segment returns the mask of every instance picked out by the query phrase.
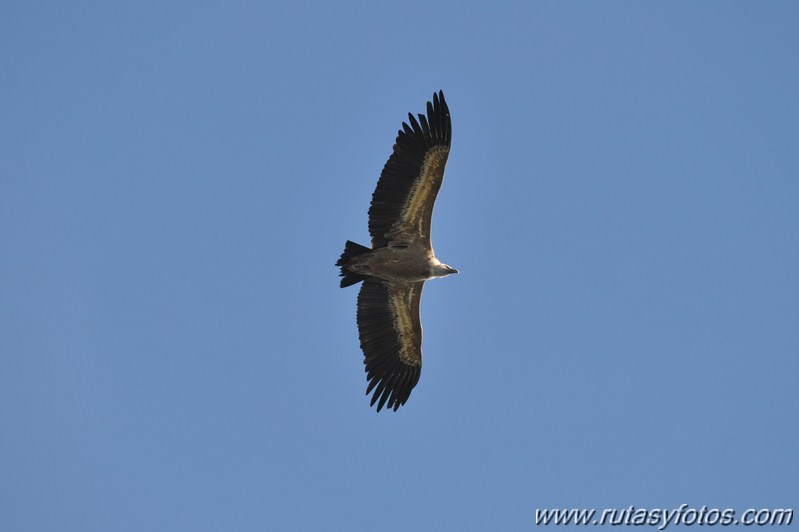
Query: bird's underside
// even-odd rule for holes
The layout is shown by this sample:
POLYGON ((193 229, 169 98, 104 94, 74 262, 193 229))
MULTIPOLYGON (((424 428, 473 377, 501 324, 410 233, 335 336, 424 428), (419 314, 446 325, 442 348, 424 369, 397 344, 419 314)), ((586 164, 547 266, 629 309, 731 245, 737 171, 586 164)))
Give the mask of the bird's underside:
POLYGON ((435 268, 438 263, 431 250, 418 244, 407 247, 397 248, 388 246, 372 250, 351 260, 348 266, 348 270, 354 273, 377 278, 391 282, 415 282, 427 280, 435 277, 435 268))
POLYGON ((369 228, 372 241, 371 248, 347 241, 344 251, 336 264, 340 269, 342 288, 363 281, 358 297, 357 321, 368 381, 367 394, 372 393, 371 403, 380 411, 384 405, 395 411, 406 402, 420 375, 422 331, 419 310, 421 294, 425 280, 457 273, 455 269, 443 264, 435 257, 430 240, 430 229, 433 206, 442 181, 450 144, 451 126, 449 111, 442 93, 438 92, 427 105, 427 115, 409 116, 410 125, 406 123, 398 134, 392 154, 384 167, 373 195, 369 213, 369 228))

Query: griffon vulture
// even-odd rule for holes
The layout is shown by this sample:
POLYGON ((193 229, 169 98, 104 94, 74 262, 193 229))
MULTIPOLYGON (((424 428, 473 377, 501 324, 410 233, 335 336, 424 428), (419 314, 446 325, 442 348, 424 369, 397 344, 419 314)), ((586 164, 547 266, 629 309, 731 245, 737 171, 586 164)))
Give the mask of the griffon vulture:
POLYGON ((420 320, 420 301, 423 285, 426 280, 458 273, 456 269, 442 263, 436 258, 430 241, 432 213, 437 194, 441 186, 450 147, 451 133, 450 113, 443 94, 440 90, 426 106, 427 116, 419 113, 418 120, 409 112, 409 123, 403 123, 393 147, 393 152, 385 164, 373 195, 368 213, 371 248, 347 240, 343 253, 336 264, 340 269, 342 288, 364 281, 358 296, 357 321, 368 383, 366 394, 373 392, 371 403, 379 412, 384 405, 395 411, 407 401, 420 376, 422 357, 422 328, 420 320))

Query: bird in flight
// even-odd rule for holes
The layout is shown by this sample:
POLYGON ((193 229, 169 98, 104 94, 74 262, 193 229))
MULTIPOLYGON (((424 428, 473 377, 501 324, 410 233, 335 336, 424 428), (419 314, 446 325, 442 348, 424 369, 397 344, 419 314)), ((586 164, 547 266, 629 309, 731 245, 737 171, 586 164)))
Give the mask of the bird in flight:
POLYGON ((409 112, 409 124, 404 122, 376 186, 368 213, 371 248, 347 240, 343 253, 335 265, 340 268, 341 288, 363 281, 357 301, 357 321, 368 383, 366 394, 373 392, 371 403, 379 412, 384 405, 395 411, 407 401, 420 376, 422 357, 422 328, 420 318, 420 301, 423 285, 426 280, 458 273, 456 269, 440 262, 435 256, 430 238, 432 213, 437 194, 441 186, 450 147, 451 133, 450 113, 443 94, 440 90, 426 106, 427 115, 419 114, 417 119, 409 112))

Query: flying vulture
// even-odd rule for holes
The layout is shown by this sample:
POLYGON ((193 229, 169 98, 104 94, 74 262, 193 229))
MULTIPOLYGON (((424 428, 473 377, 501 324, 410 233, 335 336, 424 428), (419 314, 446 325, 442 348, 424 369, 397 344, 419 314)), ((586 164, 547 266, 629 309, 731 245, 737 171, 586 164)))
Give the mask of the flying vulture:
POLYGON ((375 189, 368 214, 371 249, 347 240, 344 251, 336 264, 340 269, 342 288, 364 281, 358 296, 357 321, 368 383, 366 395, 373 391, 371 403, 379 412, 384 405, 395 411, 407 401, 420 376, 422 357, 422 328, 420 320, 420 301, 423 285, 426 280, 458 273, 456 269, 442 263, 436 258, 430 241, 432 213, 436 197, 442 183, 451 140, 450 111, 440 90, 426 106, 427 116, 419 113, 418 120, 409 112, 409 124, 403 123, 375 189))

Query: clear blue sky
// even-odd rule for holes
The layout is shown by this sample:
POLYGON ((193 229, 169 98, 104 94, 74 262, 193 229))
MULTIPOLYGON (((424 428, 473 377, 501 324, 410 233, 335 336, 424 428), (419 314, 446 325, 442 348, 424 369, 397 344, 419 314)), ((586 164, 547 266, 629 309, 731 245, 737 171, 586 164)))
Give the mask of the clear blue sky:
POLYGON ((574 507, 799 508, 799 3, 776 2, 401 2, 196 2, 5 3, 0 9, 0 502, 2 531, 532 530, 536 507, 574 507), (340 290, 334 264, 347 238, 368 244, 367 209, 375 183, 407 111, 419 112, 435 90, 444 89, 452 114, 453 146, 433 222, 437 256, 462 273, 427 284, 422 304, 424 366, 420 383, 399 413, 369 409, 355 319, 356 288, 340 290))

